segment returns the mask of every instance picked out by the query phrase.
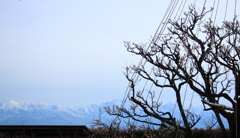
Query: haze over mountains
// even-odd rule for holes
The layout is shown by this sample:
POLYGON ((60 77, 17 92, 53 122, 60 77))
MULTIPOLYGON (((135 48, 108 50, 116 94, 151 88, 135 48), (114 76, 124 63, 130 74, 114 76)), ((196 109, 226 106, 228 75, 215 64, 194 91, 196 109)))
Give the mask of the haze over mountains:
MULTIPOLYGON (((105 106, 110 106, 115 104, 120 105, 122 100, 115 100, 108 102, 103 103, 99 105, 93 104, 86 106, 63 107, 59 105, 49 105, 45 103, 33 103, 26 101, 21 101, 19 102, 12 100, 4 103, 0 103, 0 125, 85 125, 91 127, 92 123, 94 119, 100 119, 107 124, 116 117, 107 114, 104 109, 105 106)), ((203 128, 205 127, 203 122, 209 120, 212 116, 211 112, 203 111, 203 107, 200 105, 192 105, 191 109, 194 113, 202 116, 201 120, 196 127, 203 128)), ((171 102, 163 105, 159 108, 163 111, 173 111, 175 104, 171 102)), ((176 118, 180 118, 179 113, 176 108, 174 115, 176 118)), ((130 101, 125 104, 130 105, 130 101)), ((226 119, 224 122, 226 123, 226 119)))

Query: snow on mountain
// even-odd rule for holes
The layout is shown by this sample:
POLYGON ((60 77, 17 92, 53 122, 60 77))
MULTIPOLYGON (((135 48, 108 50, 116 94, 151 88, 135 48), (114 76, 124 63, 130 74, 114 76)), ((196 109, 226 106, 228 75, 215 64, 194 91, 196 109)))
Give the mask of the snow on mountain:
MULTIPOLYGON (((115 117, 109 115, 105 112, 104 107, 108 106, 117 105, 121 105, 122 101, 117 99, 112 101, 103 103, 99 105, 93 104, 83 107, 84 106, 67 107, 63 107, 59 105, 50 105, 43 103, 32 103, 28 101, 24 101, 16 102, 18 101, 11 100, 5 103, 0 103, 0 125, 24 125, 22 124, 29 125, 86 125, 90 127, 94 119, 99 119, 100 117, 103 123, 109 123, 115 117)), ((173 112, 174 110, 174 115, 176 118, 180 118, 180 114, 177 107, 175 103, 169 103, 163 104, 160 108, 161 111, 168 111, 173 112)), ((201 105, 192 105, 190 111, 194 111, 195 114, 201 115, 205 120, 211 117, 211 112, 204 112, 201 105)), ((199 123, 197 127, 204 127, 203 123, 199 123)), ((125 106, 127 109, 127 105, 131 105, 129 101, 127 101, 125 106)), ((189 107, 185 107, 185 109, 189 109, 189 107)))
MULTIPOLYGON (((95 119, 99 119, 100 112, 105 116, 106 114, 103 109, 106 104, 106 107, 109 103, 98 105, 94 105, 94 104, 84 107, 79 106, 73 107, 63 107, 59 105, 48 105, 44 103, 34 103, 22 101, 18 102, 13 100, 11 100, 5 103, 0 103, 0 125, 20 125, 24 124, 33 125, 85 125, 90 126, 92 121, 95 119)), ((108 117, 109 119, 109 114, 108 117)))

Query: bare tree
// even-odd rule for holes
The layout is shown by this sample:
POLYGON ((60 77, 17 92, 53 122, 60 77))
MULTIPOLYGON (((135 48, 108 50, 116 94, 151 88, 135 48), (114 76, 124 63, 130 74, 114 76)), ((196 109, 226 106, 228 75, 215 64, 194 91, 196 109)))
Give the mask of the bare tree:
POLYGON ((103 135, 104 135, 105 138, 106 136, 111 138, 115 138, 119 137, 120 126, 121 120, 114 120, 110 121, 110 123, 108 124, 104 123, 100 120, 93 120, 92 125, 93 126, 97 126, 100 130, 99 132, 95 132, 95 135, 98 135, 95 137, 99 137, 103 135))
POLYGON ((166 124, 174 127, 185 132, 186 137, 194 137, 191 130, 196 124, 199 121, 200 117, 193 114, 189 115, 189 111, 184 110, 181 94, 183 91, 183 86, 188 85, 191 90, 198 94, 201 98, 206 110, 212 110, 220 127, 225 136, 228 136, 227 132, 220 115, 228 120, 230 132, 230 137, 236 137, 237 133, 240 132, 239 126, 240 122, 239 110, 240 80, 240 69, 239 65, 240 61, 240 31, 238 19, 234 17, 233 21, 223 22, 222 26, 216 26, 210 18, 208 22, 202 23, 204 18, 210 11, 197 12, 193 6, 185 17, 177 21, 168 21, 168 35, 159 35, 159 41, 151 42, 148 48, 141 44, 137 44, 129 42, 124 42, 128 52, 141 56, 145 60, 148 65, 153 65, 150 69, 144 65, 126 67, 126 71, 125 76, 130 83, 132 92, 129 98, 133 103, 130 110, 119 106, 115 106, 112 108, 106 106, 106 110, 109 114, 124 117, 129 117, 137 121, 160 126, 166 124), (183 123, 181 123, 174 118, 171 112, 162 112, 159 108, 161 105, 154 99, 155 93, 148 89, 148 96, 144 95, 142 90, 136 90, 137 83, 133 76, 136 74, 141 78, 152 82, 155 86, 163 89, 163 92, 167 92, 170 89, 174 90, 178 108, 180 112, 183 123), (222 104, 223 99, 229 102, 229 107, 222 104), (159 122, 151 121, 152 118, 160 121, 159 122), (166 83, 161 82, 162 79, 166 80, 166 83), (141 113, 137 112, 141 108, 141 113))

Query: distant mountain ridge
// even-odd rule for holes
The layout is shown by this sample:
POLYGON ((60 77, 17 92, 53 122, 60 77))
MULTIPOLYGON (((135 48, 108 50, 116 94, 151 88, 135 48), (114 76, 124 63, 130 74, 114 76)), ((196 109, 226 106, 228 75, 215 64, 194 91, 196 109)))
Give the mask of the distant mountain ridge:
POLYGON ((107 118, 108 120, 112 118, 114 116, 110 116, 106 113, 102 111, 104 111, 103 107, 110 105, 120 102, 120 100, 116 100, 109 102, 104 103, 99 105, 93 104, 83 107, 84 106, 64 107, 63 107, 59 105, 49 105, 45 103, 34 103, 23 101, 18 102, 13 100, 11 100, 5 103, 0 103, 0 125, 55 125, 85 125, 90 126, 93 119, 99 119, 99 111, 101 111, 101 118, 103 119, 107 118))
MULTIPOLYGON (((104 107, 114 105, 120 105, 122 101, 117 99, 112 101, 103 103, 99 105, 93 104, 86 106, 63 107, 59 105, 49 105, 45 103, 34 103, 23 101, 19 102, 12 100, 5 103, 0 103, 0 125, 85 125, 91 128, 92 120, 101 118, 102 122, 108 123, 115 117, 109 115, 104 111, 104 107)), ((203 119, 207 119, 211 117, 211 113, 203 111, 203 108, 199 105, 195 105, 197 106, 192 106, 191 111, 197 114, 202 116, 203 119)), ((163 111, 173 111, 175 104, 171 103, 163 104, 160 109, 163 111)), ((179 119, 180 115, 176 107, 174 114, 175 117, 179 119)), ((199 122, 197 127, 204 127, 203 123, 199 122)), ((128 101, 127 104, 131 104, 128 101)))

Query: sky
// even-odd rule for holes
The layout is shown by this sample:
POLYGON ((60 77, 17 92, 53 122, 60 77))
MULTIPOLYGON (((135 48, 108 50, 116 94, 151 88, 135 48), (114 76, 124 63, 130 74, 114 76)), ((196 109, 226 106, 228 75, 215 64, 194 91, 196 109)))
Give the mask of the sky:
MULTIPOLYGON (((77 0, 60 0, 56 1, 42 0, 0 0, 0 95, 0 103, 11 100, 37 102, 44 102, 48 104, 58 104, 64 106, 83 106, 91 104, 99 104, 103 102, 124 98, 123 97, 129 82, 124 78, 124 66, 132 64, 138 64, 140 58, 127 52, 124 46, 124 41, 131 41, 137 43, 148 43, 155 32, 164 15, 170 1, 163 0, 143 1, 134 0, 130 1, 125 0, 117 1, 105 0, 99 1, 93 0, 89 1, 77 0)), ((171 97, 167 97, 171 101, 171 97)))

